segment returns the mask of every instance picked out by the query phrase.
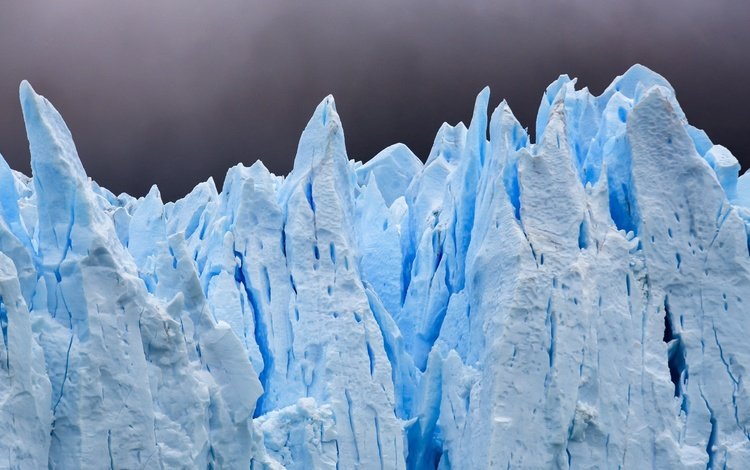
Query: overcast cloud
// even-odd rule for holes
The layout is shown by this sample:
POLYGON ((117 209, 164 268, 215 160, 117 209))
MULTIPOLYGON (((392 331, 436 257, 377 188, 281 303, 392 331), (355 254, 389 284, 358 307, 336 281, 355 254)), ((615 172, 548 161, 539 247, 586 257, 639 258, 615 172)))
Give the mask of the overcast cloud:
POLYGON ((492 87, 492 106, 505 97, 522 123, 532 128, 543 89, 561 73, 579 77, 579 84, 597 93, 636 61, 650 67, 670 80, 691 123, 706 130, 713 141, 727 146, 747 167, 750 162, 750 140, 745 110, 750 108, 747 86, 750 76, 750 8, 744 0, 677 0, 612 2, 592 0, 544 1, 513 0, 413 1, 276 1, 272 2, 175 0, 169 1, 35 0, 2 4, 0 18, 0 151, 13 168, 29 173, 28 150, 17 95, 19 81, 27 79, 59 109, 71 129, 88 175, 114 191, 142 195, 157 182, 165 199, 176 199, 210 175, 220 183, 227 169, 240 161, 248 165, 260 157, 272 171, 282 175, 290 170, 299 135, 318 101, 333 92, 343 121, 350 158, 366 160, 391 143, 404 142, 424 158, 441 123, 468 120, 475 95, 485 84, 492 87))

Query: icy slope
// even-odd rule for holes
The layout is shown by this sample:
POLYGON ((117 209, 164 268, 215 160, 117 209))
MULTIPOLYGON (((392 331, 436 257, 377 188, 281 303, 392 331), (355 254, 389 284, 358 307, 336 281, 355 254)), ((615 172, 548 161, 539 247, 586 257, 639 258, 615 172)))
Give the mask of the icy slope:
POLYGON ((731 153, 688 124, 666 80, 636 65, 596 98, 563 75, 543 94, 534 144, 503 101, 488 117, 489 89, 479 93, 470 125, 442 126, 425 164, 403 145, 390 146, 364 165, 347 158, 341 124, 330 96, 319 105, 301 137, 293 171, 286 177, 272 176, 261 163, 231 168, 220 192, 210 178, 177 203, 163 203, 156 188, 143 198, 112 194, 87 178, 68 130, 57 111, 24 82, 21 99, 32 156, 33 178, 12 171, 0 157, 0 405, 0 465, 12 468, 279 468, 297 469, 670 468, 750 468, 750 397, 743 381, 750 360, 750 324, 745 305, 750 302, 750 176, 738 177, 739 165, 731 153))

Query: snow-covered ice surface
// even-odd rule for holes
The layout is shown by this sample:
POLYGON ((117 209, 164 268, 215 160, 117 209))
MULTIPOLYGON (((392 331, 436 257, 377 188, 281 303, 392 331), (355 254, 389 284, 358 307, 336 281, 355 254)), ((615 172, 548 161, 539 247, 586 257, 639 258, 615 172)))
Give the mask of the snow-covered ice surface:
POLYGON ((0 468, 482 469, 487 468, 750 468, 750 394, 744 380, 750 363, 750 253, 750 173, 738 178, 739 165, 731 153, 688 123, 667 80, 637 65, 595 97, 564 75, 548 87, 540 105, 534 144, 503 101, 488 117, 489 89, 479 93, 470 125, 442 126, 425 164, 402 144, 391 146, 363 165, 347 158, 342 127, 331 96, 319 105, 301 137, 293 171, 286 177, 273 176, 261 163, 231 168, 220 192, 210 178, 176 203, 163 203, 156 187, 144 198, 113 194, 87 178, 67 127, 51 104, 23 82, 21 100, 32 157, 32 178, 13 171, 0 157, 0 468))

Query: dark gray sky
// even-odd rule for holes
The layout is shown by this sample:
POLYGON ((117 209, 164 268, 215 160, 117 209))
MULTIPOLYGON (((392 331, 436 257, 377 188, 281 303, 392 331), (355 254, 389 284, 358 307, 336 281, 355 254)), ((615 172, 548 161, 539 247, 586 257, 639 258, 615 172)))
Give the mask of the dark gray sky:
POLYGON ((227 169, 239 161, 249 164, 259 158, 277 175, 290 171, 299 135, 315 106, 326 95, 333 92, 343 121, 350 158, 366 160, 391 143, 403 142, 424 158, 441 123, 469 120, 474 97, 484 85, 491 85, 493 106, 505 97, 524 126, 532 127, 543 89, 561 73, 579 77, 579 84, 598 94, 616 76, 638 61, 670 79, 690 122, 706 130, 713 141, 727 146, 747 168, 750 163, 750 125, 746 117, 750 104, 750 3, 745 0, 584 0, 544 1, 538 0, 372 1, 330 0, 300 1, 102 0, 29 0, 4 3, 0 12, 0 151, 13 167, 29 174, 28 151, 17 95, 20 80, 27 79, 60 110, 72 131, 88 175, 113 191, 142 195, 157 182, 165 199, 176 199, 210 175, 220 183, 227 169))

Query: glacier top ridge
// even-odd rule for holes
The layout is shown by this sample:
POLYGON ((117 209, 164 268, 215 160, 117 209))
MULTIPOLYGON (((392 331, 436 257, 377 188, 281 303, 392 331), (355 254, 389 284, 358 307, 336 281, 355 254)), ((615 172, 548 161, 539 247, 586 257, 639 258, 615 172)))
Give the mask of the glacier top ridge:
POLYGON ((276 177, 260 162, 230 168, 221 189, 209 178, 180 200, 164 203, 156 186, 145 196, 115 195, 87 177, 70 132, 57 110, 23 81, 20 96, 32 161, 32 177, 16 172, 0 157, 0 400, 0 455, 9 468, 178 468, 361 469, 606 468, 750 468, 750 393, 743 380, 750 363, 750 316, 750 179, 731 152, 689 124, 668 81, 636 64, 596 97, 564 74, 542 96, 533 140, 503 100, 489 115, 490 89, 479 92, 470 124, 442 125, 424 163, 403 144, 393 144, 365 163, 348 159, 342 125, 332 96, 321 101, 302 134, 291 174, 276 177))

